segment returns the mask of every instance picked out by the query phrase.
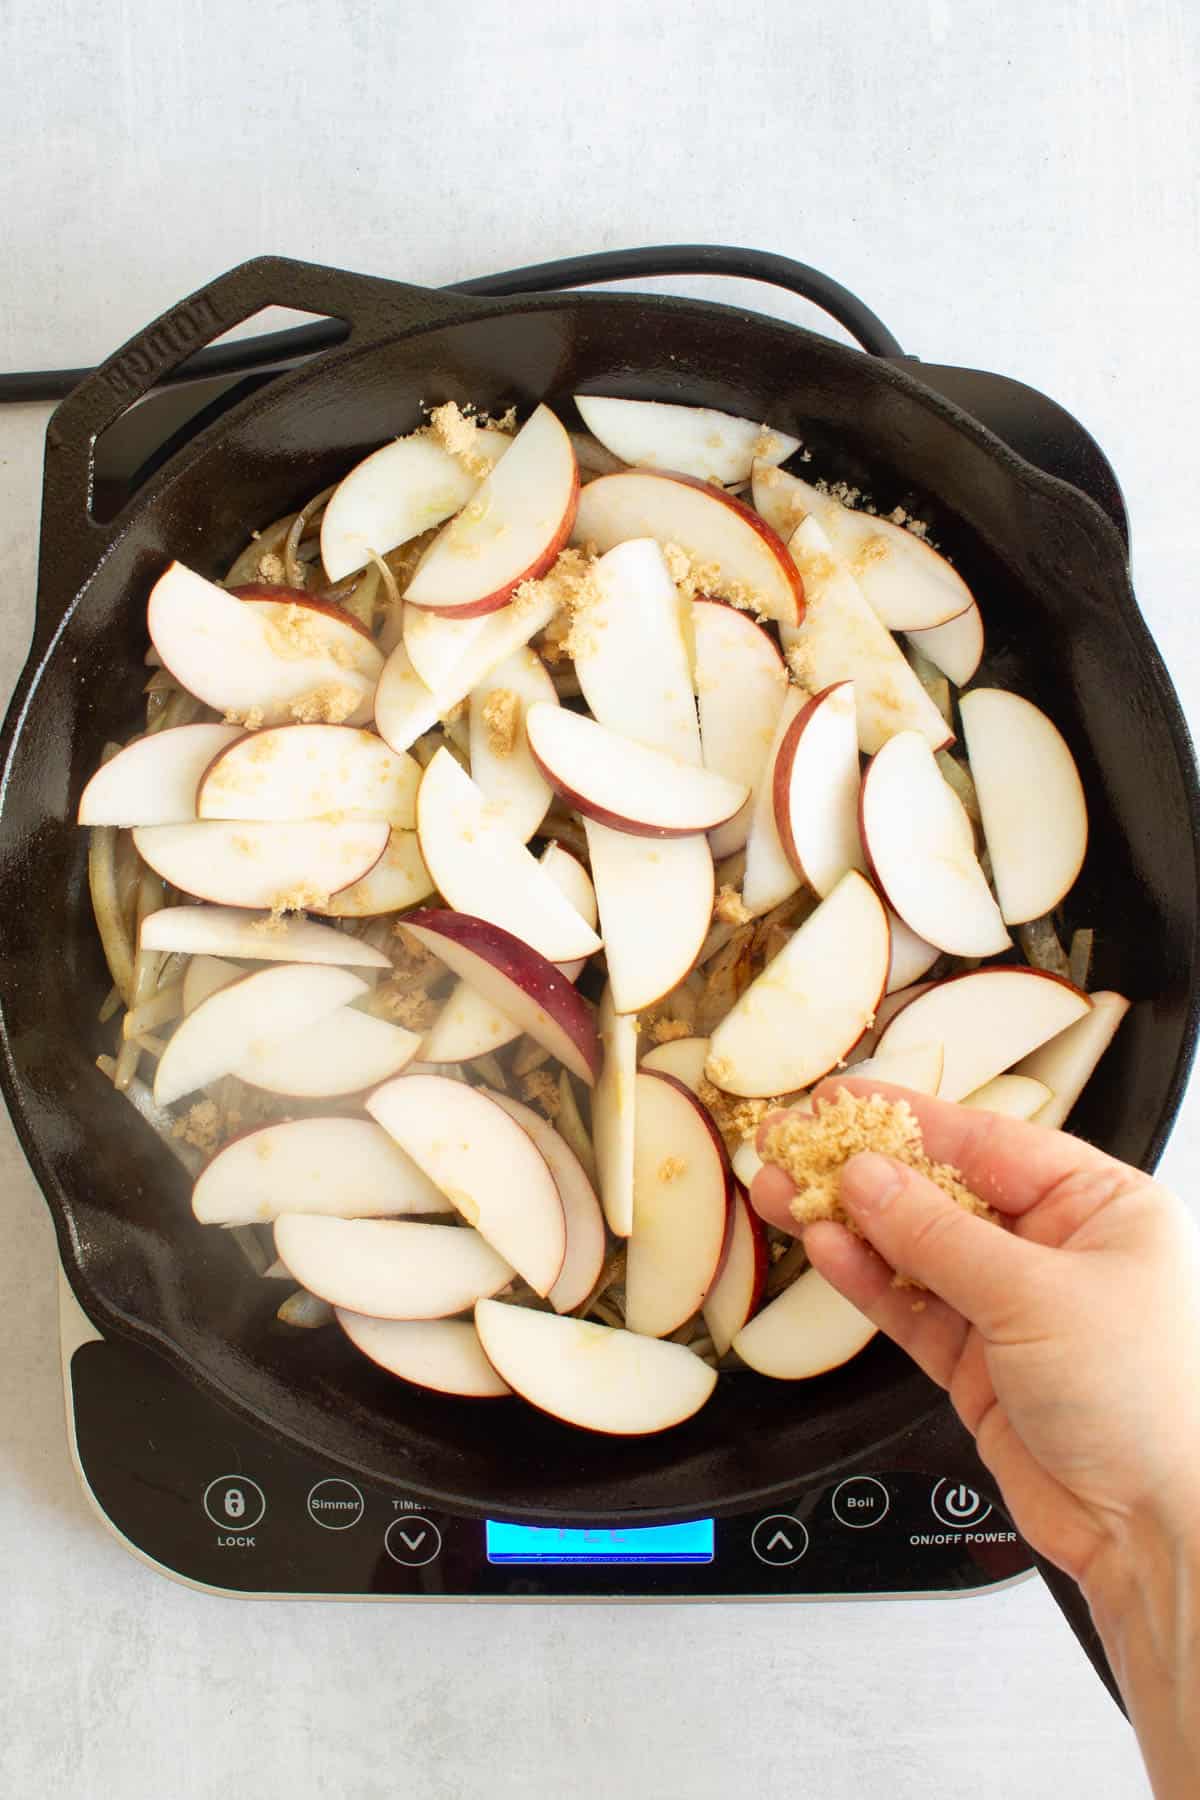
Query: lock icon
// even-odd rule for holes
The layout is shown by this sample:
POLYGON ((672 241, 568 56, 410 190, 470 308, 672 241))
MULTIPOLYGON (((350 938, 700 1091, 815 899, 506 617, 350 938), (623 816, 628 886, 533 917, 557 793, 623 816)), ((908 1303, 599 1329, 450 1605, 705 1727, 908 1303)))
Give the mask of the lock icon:
POLYGON ((232 1525, 244 1532, 254 1529, 264 1517, 266 1510, 266 1496, 258 1483, 249 1477, 239 1473, 225 1475, 209 1483, 203 1494, 203 1509, 211 1523, 220 1529, 232 1525))
POLYGON ((228 1517, 232 1520, 239 1520, 244 1516, 246 1508, 245 1496, 241 1488, 231 1486, 226 1492, 224 1500, 224 1509, 228 1517))

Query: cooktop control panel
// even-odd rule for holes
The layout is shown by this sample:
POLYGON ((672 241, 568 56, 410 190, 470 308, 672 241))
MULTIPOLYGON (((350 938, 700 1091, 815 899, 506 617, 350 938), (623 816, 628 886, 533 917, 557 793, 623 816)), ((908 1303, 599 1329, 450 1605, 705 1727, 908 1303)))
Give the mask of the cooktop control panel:
POLYGON ((189 1582, 232 1594, 393 1598, 802 1598, 969 1592, 1007 1583, 1032 1568, 1030 1552, 1003 1515, 960 1481, 882 1468, 806 1492, 752 1514, 672 1523, 556 1527, 503 1518, 485 1520, 445 1514, 319 1467, 231 1417, 145 1350, 96 1338, 74 1350, 68 1368, 75 1454, 83 1480, 108 1524, 134 1550, 189 1582))

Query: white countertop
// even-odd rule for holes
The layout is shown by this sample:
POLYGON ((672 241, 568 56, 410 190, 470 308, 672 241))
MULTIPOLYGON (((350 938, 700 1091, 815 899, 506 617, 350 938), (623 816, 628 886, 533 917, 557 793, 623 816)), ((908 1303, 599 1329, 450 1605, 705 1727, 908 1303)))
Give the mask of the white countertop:
MULTIPOLYGON (((1193 717, 1200 716, 1200 662, 1195 631, 1195 420, 1200 400, 1197 13, 1182 0, 1013 0, 812 8, 764 0, 444 5, 419 12, 350 0, 174 7, 9 0, 0 24, 0 216, 6 219, 0 368, 79 364, 100 357, 175 299, 242 258, 268 250, 430 283, 595 247, 692 240, 760 245, 816 263, 860 291, 915 353, 1008 371, 1056 396, 1093 429, 1117 465, 1132 513, 1140 600, 1193 717)), ((39 1194, 4 1124, 0 1353, 0 1788, 55 1800, 315 1796, 349 1800, 625 1794, 712 1800, 731 1791, 903 1800, 936 1792, 987 1800, 1137 1796, 1146 1792, 1133 1742, 1038 1583, 979 1600, 850 1605, 507 1609, 222 1601, 170 1584, 129 1559, 85 1507, 67 1460, 57 1364, 52 1236, 39 1194)), ((0 411, 0 557, 6 622, 0 683, 16 676, 31 616, 44 409, 0 411)), ((1184 1191, 1200 1189, 1200 1119, 1193 1104, 1176 1133, 1164 1171, 1184 1191)), ((770 310, 774 296, 747 288, 734 297, 770 310)))

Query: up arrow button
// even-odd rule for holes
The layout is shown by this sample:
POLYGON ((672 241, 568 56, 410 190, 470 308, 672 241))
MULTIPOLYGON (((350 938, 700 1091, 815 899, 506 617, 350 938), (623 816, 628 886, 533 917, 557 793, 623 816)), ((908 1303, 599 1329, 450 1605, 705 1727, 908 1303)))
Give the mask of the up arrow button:
POLYGON ((792 1515, 767 1515, 756 1524, 751 1535, 751 1547, 756 1557, 767 1566, 786 1567, 797 1563, 805 1554, 809 1545, 809 1534, 803 1523, 792 1515))

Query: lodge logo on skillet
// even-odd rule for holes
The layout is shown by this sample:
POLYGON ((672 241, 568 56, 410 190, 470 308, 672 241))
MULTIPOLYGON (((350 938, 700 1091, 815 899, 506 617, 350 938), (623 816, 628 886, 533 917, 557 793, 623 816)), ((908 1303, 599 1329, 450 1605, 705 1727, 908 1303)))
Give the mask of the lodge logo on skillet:
POLYGON ((116 358, 102 372, 109 386, 122 397, 141 390, 147 379, 191 350, 207 341, 222 322, 211 300, 204 295, 179 306, 116 358))

